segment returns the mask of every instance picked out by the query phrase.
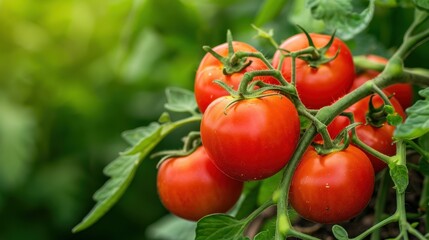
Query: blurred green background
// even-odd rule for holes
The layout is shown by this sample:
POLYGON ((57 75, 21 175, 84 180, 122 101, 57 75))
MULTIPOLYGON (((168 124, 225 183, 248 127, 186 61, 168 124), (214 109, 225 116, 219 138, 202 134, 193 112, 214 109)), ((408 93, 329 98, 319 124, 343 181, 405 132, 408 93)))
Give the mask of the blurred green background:
MULTIPOLYGON (((10 240, 91 239, 147 239, 145 228, 167 213, 159 202, 156 190, 156 160, 148 159, 144 161, 123 198, 95 225, 80 233, 72 234, 71 230, 93 206, 92 195, 106 180, 101 170, 127 146, 120 136, 122 131, 145 125, 156 120, 163 110, 164 90, 168 85, 192 89, 194 74, 203 55, 202 45, 214 46, 224 42, 227 29, 232 30, 235 39, 248 42, 268 55, 274 52, 265 41, 254 38, 256 32, 252 27, 264 1, 254 0, 105 0, 46 0, 42 1, 0 0, 0 239, 10 240)), ((405 28, 411 20, 413 11, 393 8, 378 9, 371 27, 349 43, 355 53, 376 53, 387 55, 400 42, 405 28)), ((285 7, 273 10, 277 15, 270 16, 263 27, 274 28, 278 42, 297 31, 293 24, 298 23, 311 31, 323 31, 323 23, 311 20, 303 1, 286 1, 285 7)), ((186 129, 173 133, 158 149, 180 148, 180 137, 187 133, 186 129)), ((420 61, 429 51, 426 45, 422 50, 411 56, 409 62, 411 66, 426 67, 420 61)))

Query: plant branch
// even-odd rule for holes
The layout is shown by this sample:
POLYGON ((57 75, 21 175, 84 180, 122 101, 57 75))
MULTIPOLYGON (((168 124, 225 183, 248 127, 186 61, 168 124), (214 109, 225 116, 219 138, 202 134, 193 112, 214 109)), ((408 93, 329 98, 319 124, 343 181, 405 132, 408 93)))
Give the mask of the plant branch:
POLYGON ((301 138, 296 149, 294 154, 289 162, 287 166, 280 185, 279 194, 280 198, 278 200, 276 229, 275 240, 283 240, 290 232, 292 227, 290 221, 288 214, 287 207, 287 202, 289 198, 289 189, 291 180, 294 172, 302 156, 312 141, 316 133, 316 129, 313 124, 304 134, 301 138))
MULTIPOLYGON (((389 178, 390 180, 390 177, 385 170, 380 173, 381 177, 380 181, 374 209, 374 222, 377 223, 382 221, 382 219, 386 203, 390 183, 389 178)), ((379 240, 380 238, 380 228, 377 228, 372 232, 371 236, 371 240, 379 240)))

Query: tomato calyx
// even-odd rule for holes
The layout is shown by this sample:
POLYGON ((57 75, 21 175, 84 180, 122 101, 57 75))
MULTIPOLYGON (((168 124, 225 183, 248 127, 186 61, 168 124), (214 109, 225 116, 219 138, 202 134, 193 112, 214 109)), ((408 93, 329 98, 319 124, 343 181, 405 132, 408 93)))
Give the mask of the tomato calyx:
POLYGON ((233 99, 225 108, 225 112, 231 106, 239 101, 246 99, 259 98, 280 94, 285 96, 293 100, 297 98, 297 94, 296 89, 293 85, 285 81, 280 81, 283 85, 276 85, 265 83, 259 80, 253 81, 255 77, 262 76, 272 76, 277 79, 281 79, 281 72, 274 70, 256 70, 254 71, 245 73, 239 85, 237 90, 235 90, 230 86, 224 82, 220 80, 214 80, 214 82, 224 88, 233 99))
POLYGON ((222 69, 224 75, 230 75, 234 73, 240 72, 251 64, 253 62, 244 57, 238 57, 235 53, 233 46, 233 40, 232 35, 230 30, 228 30, 227 33, 228 52, 228 56, 226 57, 222 56, 213 50, 211 47, 207 46, 203 46, 203 49, 211 54, 222 63, 223 67, 223 71, 222 69))
POLYGON ((321 65, 328 63, 335 59, 336 59, 340 52, 340 47, 333 56, 329 57, 326 54, 329 49, 332 45, 334 41, 336 32, 335 30, 331 36, 331 37, 326 45, 320 48, 317 48, 314 43, 310 35, 305 29, 298 25, 297 25, 303 32, 305 35, 307 39, 309 46, 306 50, 307 51, 299 51, 296 53, 290 53, 288 54, 294 55, 300 59, 306 61, 309 65, 310 67, 317 68, 321 65))
POLYGON ((187 136, 183 138, 184 145, 182 149, 178 150, 167 150, 158 152, 151 155, 151 158, 162 156, 162 157, 157 164, 156 168, 159 168, 164 161, 171 158, 184 157, 190 155, 202 145, 201 140, 200 132, 196 131, 191 131, 187 136))
POLYGON ((388 115, 385 110, 385 104, 381 105, 381 106, 376 108, 373 103, 373 99, 374 95, 371 95, 370 98, 368 105, 368 111, 366 114, 366 120, 368 124, 374 127, 379 128, 383 126, 386 122, 387 116, 388 115))
POLYGON ((351 140, 350 138, 349 131, 362 124, 363 123, 352 123, 346 127, 332 140, 328 139, 328 141, 318 142, 314 142, 311 144, 319 155, 326 155, 335 152, 342 151, 346 149, 347 149, 350 144, 351 140))

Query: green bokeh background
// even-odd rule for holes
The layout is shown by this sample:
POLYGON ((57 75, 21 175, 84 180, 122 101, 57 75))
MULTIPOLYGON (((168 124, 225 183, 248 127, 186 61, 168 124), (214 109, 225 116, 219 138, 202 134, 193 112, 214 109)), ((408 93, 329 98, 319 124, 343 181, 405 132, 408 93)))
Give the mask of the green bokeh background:
MULTIPOLYGON (((156 191, 156 159, 146 159, 139 169, 133 182, 123 197, 98 223, 83 232, 72 234, 71 230, 86 214, 94 204, 91 196, 106 180, 101 170, 127 146, 120 136, 122 131, 145 125, 156 120, 163 111, 164 89, 168 86, 176 86, 192 90, 194 75, 199 61, 205 53, 202 49, 203 44, 213 46, 224 42, 227 29, 232 31, 235 39, 250 43, 269 56, 273 51, 265 41, 254 38, 256 32, 252 26, 264 1, 254 0, 105 0, 46 0, 42 1, 16 0, 0 0, 0 239, 10 240, 97 239, 147 239, 145 228, 167 213, 159 201, 156 191)), ((413 11, 394 8, 378 9, 370 28, 348 43, 356 54, 375 53, 387 56, 400 42, 405 28, 411 21, 413 11)), ((280 13, 262 26, 275 29, 275 37, 279 42, 297 31, 293 24, 298 23, 311 31, 323 31, 323 23, 311 20, 303 1, 286 1, 286 7, 272 11, 280 13)), ((159 145, 157 149, 180 148, 180 138, 190 129, 184 129, 175 132, 159 145)), ((428 67, 428 62, 422 61, 429 51, 425 45, 407 61, 410 66, 428 67)))

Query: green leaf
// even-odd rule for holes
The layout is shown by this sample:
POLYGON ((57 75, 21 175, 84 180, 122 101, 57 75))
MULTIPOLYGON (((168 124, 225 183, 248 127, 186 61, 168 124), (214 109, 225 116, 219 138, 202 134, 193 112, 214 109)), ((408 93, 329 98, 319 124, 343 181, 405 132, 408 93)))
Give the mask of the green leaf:
POLYGON ((347 232, 342 226, 338 225, 334 225, 332 228, 332 231, 334 235, 337 238, 335 239, 342 240, 346 240, 350 238, 348 238, 348 234, 347 232))
POLYGON ((175 87, 171 87, 166 89, 167 104, 166 102, 165 107, 165 108, 171 111, 178 112, 187 112, 194 113, 197 108, 197 104, 193 92, 189 91, 190 90, 175 87))
POLYGON ((390 174, 397 190, 399 194, 400 193, 404 193, 408 185, 409 181, 408 174, 408 170, 406 166, 402 165, 395 165, 394 167, 390 169, 390 174))
POLYGON ((316 19, 324 21, 328 29, 328 31, 332 32, 336 30, 337 35, 344 40, 349 40, 362 31, 367 27, 372 19, 374 11, 374 0, 370 0, 369 6, 360 13, 353 12, 352 0, 339 0, 335 1, 327 0, 308 0, 307 5, 311 10, 312 15, 316 19))
POLYGON ((419 94, 426 99, 419 100, 412 106, 406 110, 407 116, 405 122, 397 126, 394 134, 394 138, 399 139, 406 139, 410 140, 421 136, 429 132, 429 87, 420 91, 419 90, 419 94))
POLYGON ((265 1, 258 14, 255 21, 255 25, 260 26, 274 19, 281 11, 288 1, 286 0, 265 0, 265 1))
POLYGON ((156 122, 152 122, 147 126, 142 127, 131 130, 123 131, 122 136, 129 144, 134 145, 138 145, 140 141, 144 140, 148 137, 154 135, 160 131, 161 130, 161 126, 160 124, 156 122))
POLYGON ((195 239, 195 234, 196 222, 188 221, 170 214, 169 214, 149 226, 146 231, 146 236, 152 239, 174 240, 181 239, 195 239))
POLYGON ((136 171, 141 162, 153 149, 159 142, 173 130, 188 123, 201 120, 201 116, 191 116, 191 117, 176 121, 177 122, 169 122, 161 125, 158 123, 152 123, 145 127, 141 127, 123 132, 123 137, 133 146, 124 152, 115 160, 105 167, 104 174, 111 177, 94 195, 94 200, 98 202, 93 208, 78 225, 73 228, 72 232, 78 232, 90 226, 106 213, 119 199, 121 197, 133 178, 136 171))
POLYGON ((153 149, 156 145, 162 138, 162 132, 169 128, 172 123, 167 123, 162 125, 154 122, 149 125, 145 127, 142 127, 132 130, 125 131, 122 135, 128 142, 132 141, 133 146, 121 153, 121 155, 130 155, 144 151, 146 155, 150 152, 147 152, 153 149))
POLYGON ((275 231, 271 230, 265 230, 259 233, 255 236, 254 240, 270 240, 275 238, 275 231))
POLYGON ((413 0, 414 4, 418 7, 425 10, 429 10, 429 1, 427 0, 413 0))
POLYGON ((321 32, 325 29, 325 25, 323 21, 319 20, 316 19, 312 17, 311 11, 307 6, 307 1, 293 1, 293 5, 290 9, 288 13, 288 18, 291 24, 296 26, 297 25, 301 26, 303 28, 308 32, 321 32))
POLYGON ((243 236, 243 232, 248 222, 236 219, 228 215, 222 214, 213 214, 215 215, 210 215, 203 218, 198 221, 196 231, 196 240, 217 240, 221 239, 226 240, 245 240, 250 239, 243 236))
POLYGON ((276 218, 272 218, 265 220, 265 222, 261 228, 261 232, 256 235, 254 239, 255 240, 271 240, 275 238, 276 224, 276 218))
POLYGON ((94 194, 93 198, 97 203, 79 224, 74 227, 72 231, 77 232, 87 228, 96 222, 100 218, 117 202, 124 192, 133 178, 136 171, 137 167, 140 163, 142 159, 142 155, 138 153, 137 154, 128 156, 120 156, 115 160, 110 163, 105 169, 104 173, 110 177, 112 177, 94 194))

